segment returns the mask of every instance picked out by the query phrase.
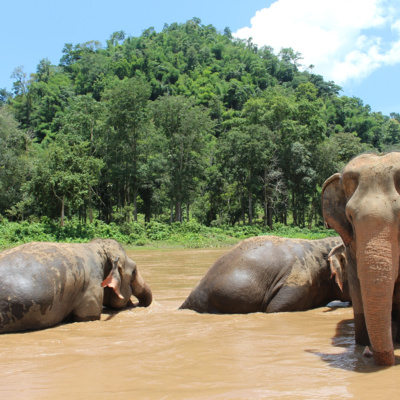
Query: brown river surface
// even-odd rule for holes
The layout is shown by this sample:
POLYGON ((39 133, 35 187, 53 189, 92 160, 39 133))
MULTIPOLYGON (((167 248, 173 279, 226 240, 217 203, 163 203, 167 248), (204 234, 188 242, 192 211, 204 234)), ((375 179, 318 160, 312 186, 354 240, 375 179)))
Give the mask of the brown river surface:
MULTIPOLYGON (((41 331, 0 335, 0 399, 27 399, 31 400, 62 399, 78 400, 125 399, 364 399, 379 399, 400 398, 400 364, 390 368, 375 368, 371 359, 362 356, 363 349, 354 345, 352 308, 321 308, 304 312, 290 313, 235 315, 201 315, 189 310, 176 310, 212 264, 226 249, 198 250, 156 250, 138 249, 127 253, 137 262, 139 270, 152 289, 155 300, 150 307, 125 310, 114 315, 103 313, 101 321, 67 324, 41 331)), ((394 352, 400 357, 400 346, 394 352)))

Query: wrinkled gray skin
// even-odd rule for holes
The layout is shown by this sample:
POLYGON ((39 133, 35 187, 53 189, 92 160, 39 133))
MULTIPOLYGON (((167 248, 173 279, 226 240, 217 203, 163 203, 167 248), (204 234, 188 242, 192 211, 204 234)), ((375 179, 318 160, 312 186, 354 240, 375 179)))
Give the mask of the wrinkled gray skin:
POLYGON ((138 271, 135 264, 127 255, 119 243, 114 240, 95 240, 86 244, 48 243, 29 243, 0 253, 0 333, 14 332, 46 328, 61 322, 68 317, 75 321, 87 321, 100 319, 103 305, 115 308, 120 308, 131 305, 130 298, 132 294, 138 298, 140 306, 148 307, 152 301, 152 293, 138 271))
POLYGON ((319 240, 288 239, 271 236, 261 236, 244 240, 217 260, 181 306, 180 309, 189 309, 202 313, 234 313, 241 314, 257 312, 269 312, 300 311, 322 306, 334 300, 350 301, 345 274, 346 260, 342 252, 337 251, 328 262, 328 254, 336 246, 343 245, 340 238, 330 238, 319 240), (344 283, 342 292, 338 285, 344 283))
POLYGON ((333 175, 325 181, 322 190, 322 206, 324 218, 328 226, 336 230, 342 238, 346 248, 346 257, 348 261, 348 278, 354 313, 355 342, 360 345, 371 345, 375 364, 382 366, 390 366, 396 363, 394 352, 392 333, 392 310, 398 313, 400 300, 400 151, 385 154, 363 154, 350 161, 341 172, 333 175))

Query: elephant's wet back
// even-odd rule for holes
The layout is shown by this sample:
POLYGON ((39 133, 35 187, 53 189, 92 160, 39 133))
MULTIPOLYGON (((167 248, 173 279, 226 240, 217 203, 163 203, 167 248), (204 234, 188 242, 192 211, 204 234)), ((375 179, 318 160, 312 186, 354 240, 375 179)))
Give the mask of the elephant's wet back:
POLYGON ((150 307, 127 310, 114 314, 108 311, 102 315, 102 321, 61 325, 55 328, 21 334, 0 335, 0 346, 2 366, 0 373, 0 397, 11 399, 120 399, 124 398, 159 399, 336 399, 356 398, 371 399, 394 397, 400 393, 400 387, 396 384, 400 366, 384 369, 374 368, 372 359, 362 357, 363 348, 354 346, 354 328, 351 308, 321 308, 305 312, 290 313, 235 315, 208 315, 177 309, 206 271, 225 250, 178 250, 152 251, 140 249, 128 253, 153 291, 154 301, 150 307))

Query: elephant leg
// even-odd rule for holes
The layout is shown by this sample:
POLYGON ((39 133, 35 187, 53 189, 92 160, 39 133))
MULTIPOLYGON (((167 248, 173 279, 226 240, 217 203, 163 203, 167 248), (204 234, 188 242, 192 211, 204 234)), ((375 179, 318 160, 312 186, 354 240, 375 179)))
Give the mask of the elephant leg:
POLYGON ((282 312, 301 311, 305 310, 310 309, 312 304, 312 300, 309 295, 310 295, 310 288, 301 286, 280 286, 272 298, 268 299, 264 299, 263 305, 263 309, 267 313, 282 312))
POLYGON ((98 320, 100 319, 103 306, 102 303, 102 299, 88 293, 81 298, 79 303, 72 312, 72 318, 77 322, 82 322, 98 320))
POLYGON ((397 282, 395 286, 393 298, 393 302, 392 311, 393 320, 396 324, 397 329, 396 336, 395 338, 396 342, 400 343, 400 282, 397 282))
POLYGON ((398 343, 400 343, 400 313, 397 314, 396 322, 397 330, 395 340, 398 343))
POLYGON ((370 343, 364 312, 362 300, 361 293, 360 283, 357 277, 353 277, 349 276, 350 293, 352 302, 354 316, 354 320, 355 340, 356 344, 365 346, 370 345, 370 343))
MULTIPOLYGON (((363 313, 358 313, 354 310, 354 316, 355 336, 355 340, 356 344, 365 346, 370 345, 370 341, 366 325, 365 317, 363 313)), ((354 305, 353 308, 354 309, 354 305)))

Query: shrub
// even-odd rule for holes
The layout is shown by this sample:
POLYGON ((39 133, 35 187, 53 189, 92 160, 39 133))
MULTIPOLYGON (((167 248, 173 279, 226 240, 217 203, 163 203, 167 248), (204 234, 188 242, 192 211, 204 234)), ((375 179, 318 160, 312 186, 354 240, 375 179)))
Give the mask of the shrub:
POLYGON ((5 248, 32 241, 67 242, 87 242, 95 238, 112 238, 124 244, 131 244, 137 246, 143 246, 153 242, 161 242, 169 245, 193 248, 202 247, 214 247, 230 245, 249 237, 263 235, 274 235, 284 237, 312 239, 317 239, 329 236, 336 236, 336 232, 320 227, 314 227, 310 230, 276 223, 273 230, 261 225, 245 226, 231 226, 207 227, 195 221, 169 224, 155 221, 145 224, 137 222, 119 224, 113 223, 108 224, 97 220, 90 224, 81 224, 76 220, 67 220, 64 227, 46 217, 42 217, 40 222, 9 222, 7 219, 0 217, 0 248, 5 248))
POLYGON ((147 237, 151 240, 165 240, 169 238, 171 234, 171 230, 170 226, 154 221, 152 221, 146 225, 146 233, 147 237))

